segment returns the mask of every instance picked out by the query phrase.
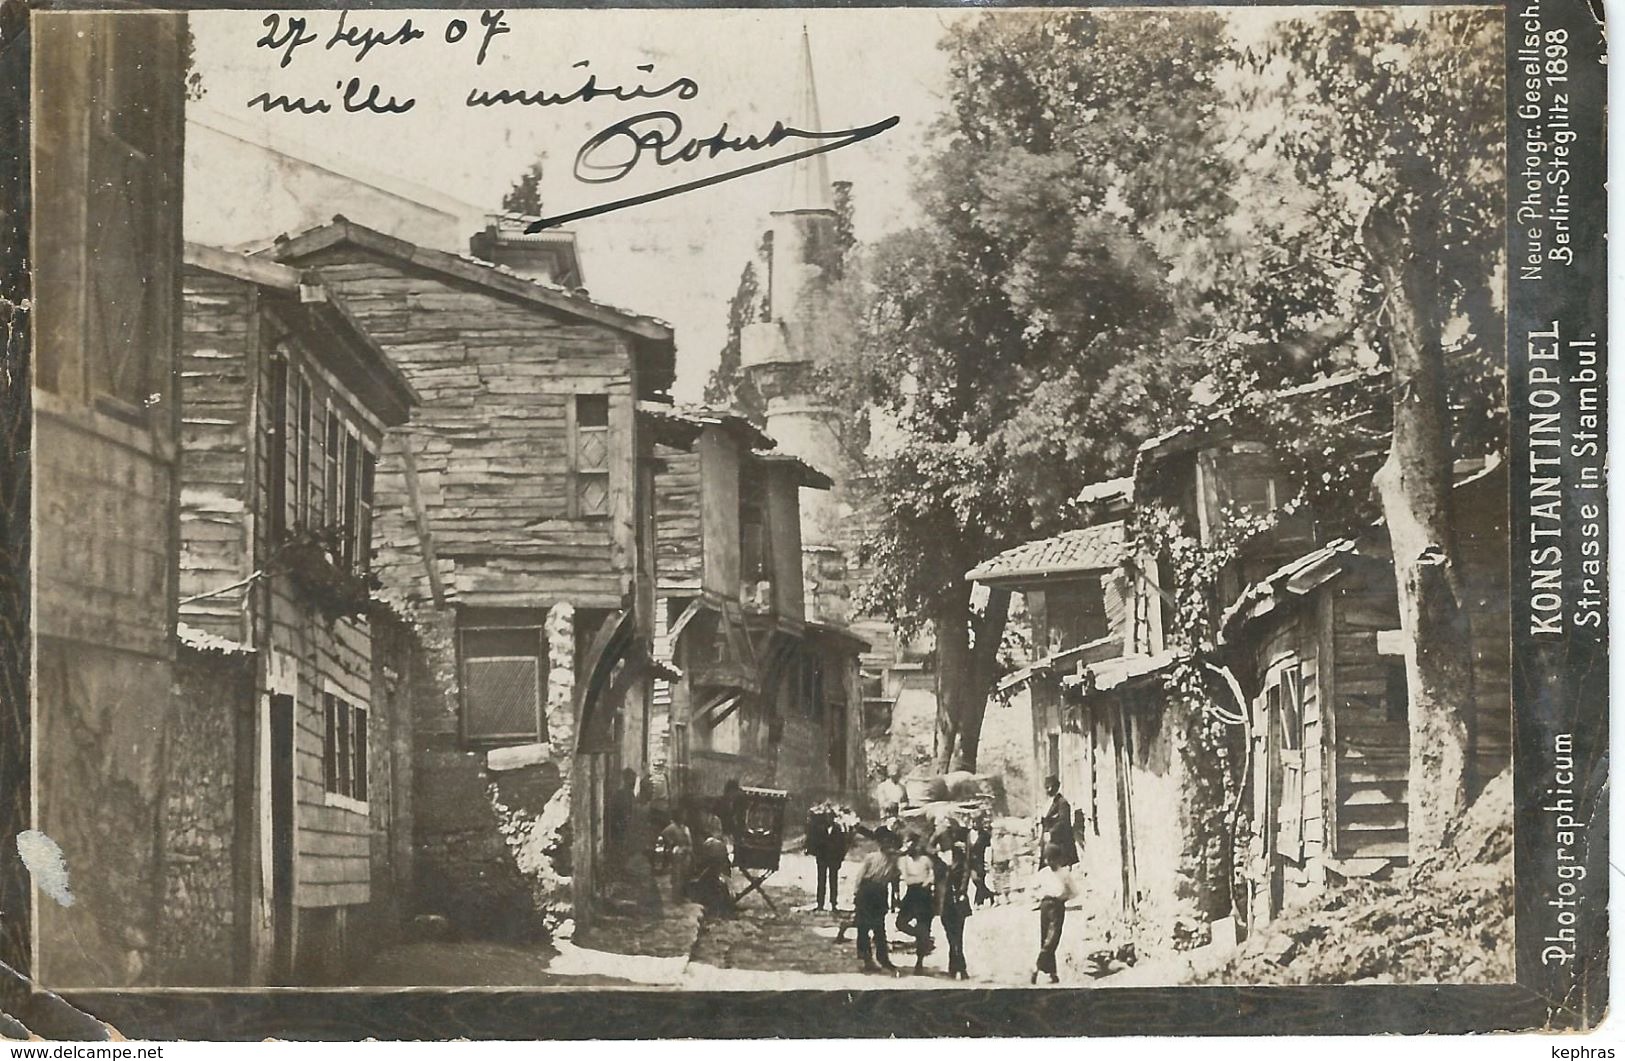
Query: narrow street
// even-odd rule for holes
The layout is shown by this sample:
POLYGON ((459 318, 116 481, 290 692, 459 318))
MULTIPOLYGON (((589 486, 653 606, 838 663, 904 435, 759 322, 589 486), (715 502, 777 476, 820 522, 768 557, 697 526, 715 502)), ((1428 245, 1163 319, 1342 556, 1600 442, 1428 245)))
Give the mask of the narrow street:
MULTIPOLYGON (((841 920, 850 917, 850 878, 856 864, 850 860, 842 878, 842 915, 813 909, 813 859, 802 853, 785 853, 782 866, 763 887, 773 905, 754 894, 743 900, 733 918, 707 918, 692 904, 667 904, 658 917, 607 916, 587 930, 544 944, 437 941, 395 947, 382 952, 358 981, 370 985, 462 985, 492 987, 583 987, 691 990, 829 990, 978 988, 1028 985, 1038 939, 1038 915, 1022 895, 977 909, 965 926, 969 981, 953 981, 947 975, 948 951, 939 922, 935 927, 935 947, 918 973, 914 969, 913 940, 891 927, 890 946, 898 974, 866 973, 860 967, 853 930, 838 941, 841 920)), ((1103 921, 1076 909, 1070 911, 1060 954, 1061 988, 1179 983, 1210 958, 1201 952, 1152 956, 1096 978, 1090 956, 1111 946, 1103 921)), ((745 884, 736 873, 735 892, 745 884)))

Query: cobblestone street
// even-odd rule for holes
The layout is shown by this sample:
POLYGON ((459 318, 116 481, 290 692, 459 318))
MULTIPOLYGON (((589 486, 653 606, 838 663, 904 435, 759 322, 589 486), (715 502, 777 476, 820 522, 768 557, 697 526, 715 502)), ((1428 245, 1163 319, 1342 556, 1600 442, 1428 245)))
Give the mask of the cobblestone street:
MULTIPOLYGON (((889 944, 898 975, 862 971, 852 928, 838 941, 841 924, 850 920, 853 860, 843 867, 840 916, 813 909, 813 861, 802 853, 789 853, 764 887, 772 905, 755 893, 741 902, 733 918, 705 918, 696 904, 666 902, 658 915, 604 916, 584 931, 565 930, 553 943, 421 942, 392 948, 381 953, 358 981, 370 985, 458 985, 492 987, 585 987, 696 990, 812 989, 817 990, 920 989, 1028 985, 1038 942, 1038 914, 1021 894, 976 910, 966 924, 965 942, 970 980, 954 981, 947 975, 948 953, 940 922, 933 923, 935 947, 917 973, 914 968, 914 941, 897 930, 889 915, 889 944)), ((1096 977, 1090 955, 1112 946, 1110 927, 1082 909, 1072 909, 1058 957, 1062 987, 1117 986, 1179 983, 1217 956, 1202 952, 1143 956, 1138 963, 1096 977)), ((736 893, 745 883, 736 872, 733 883, 736 893)))

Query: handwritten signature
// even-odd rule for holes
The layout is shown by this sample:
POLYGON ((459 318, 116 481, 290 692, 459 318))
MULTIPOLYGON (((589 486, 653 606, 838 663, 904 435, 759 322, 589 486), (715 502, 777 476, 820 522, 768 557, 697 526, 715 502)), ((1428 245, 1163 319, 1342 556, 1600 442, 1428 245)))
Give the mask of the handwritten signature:
POLYGON ((527 226, 528 233, 617 210, 659 200, 726 181, 736 179, 867 140, 896 126, 901 118, 895 115, 869 125, 837 130, 802 130, 777 121, 766 135, 731 135, 726 121, 710 136, 684 138, 682 117, 671 111, 653 111, 618 121, 589 138, 578 151, 574 165, 575 179, 588 184, 607 184, 626 178, 646 160, 662 167, 713 159, 732 153, 751 153, 773 148, 787 141, 816 141, 817 146, 651 192, 608 202, 562 215, 541 218, 527 226))

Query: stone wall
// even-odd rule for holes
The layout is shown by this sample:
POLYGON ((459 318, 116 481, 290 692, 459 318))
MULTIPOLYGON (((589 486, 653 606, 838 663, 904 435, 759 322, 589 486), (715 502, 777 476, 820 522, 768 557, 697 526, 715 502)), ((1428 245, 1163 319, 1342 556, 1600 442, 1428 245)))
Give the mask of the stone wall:
POLYGON ((417 883, 414 913, 443 916, 460 937, 509 939, 544 932, 548 921, 562 914, 569 904, 569 779, 575 742, 574 699, 575 671, 574 608, 566 602, 549 608, 545 623, 549 654, 547 705, 548 743, 489 749, 463 748, 459 735, 454 613, 449 609, 418 609, 413 616, 424 648, 414 700, 416 727, 412 784, 417 883))
POLYGON ((172 986, 211 986, 241 982, 246 972, 246 926, 242 926, 236 867, 240 825, 246 835, 251 823, 237 820, 239 770, 244 780, 252 777, 252 763, 240 761, 245 736, 251 743, 254 712, 254 657, 245 653, 205 652, 183 647, 177 660, 174 709, 168 745, 169 778, 163 810, 163 862, 165 869, 156 952, 157 981, 172 986))
POLYGON ((37 642, 36 673, 37 776, 42 780, 38 825, 61 849, 72 899, 71 906, 40 892, 36 901, 40 982, 53 988, 143 986, 157 983, 156 927, 163 890, 158 834, 167 772, 165 740, 173 680, 171 662, 41 636, 37 642))
POLYGON ((1201 706, 1170 690, 1133 713, 1134 758, 1130 783, 1140 930, 1146 941, 1163 946, 1192 946, 1208 942, 1210 921, 1230 913, 1225 815, 1228 804, 1223 779, 1226 760, 1219 753, 1224 734, 1202 719, 1201 706))

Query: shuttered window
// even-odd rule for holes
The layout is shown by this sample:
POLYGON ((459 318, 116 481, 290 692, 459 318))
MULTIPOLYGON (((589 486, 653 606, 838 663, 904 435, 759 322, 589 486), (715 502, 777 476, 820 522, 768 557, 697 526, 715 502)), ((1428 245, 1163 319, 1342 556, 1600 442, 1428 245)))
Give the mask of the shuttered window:
POLYGON ((464 628, 461 635, 464 738, 473 743, 512 742, 545 742, 548 738, 545 716, 545 689, 546 655, 542 629, 535 627, 464 628))
POLYGON ((287 428, 288 420, 285 414, 292 404, 292 372, 285 356, 273 356, 270 363, 272 403, 273 407, 268 442, 270 457, 271 493, 270 506, 273 531, 279 534, 288 529, 289 523, 286 517, 286 504, 288 461, 291 444, 287 428))
POLYGON ((610 471, 609 448, 609 400, 607 395, 583 395, 575 395, 572 410, 572 476, 571 515, 577 517, 602 517, 609 515, 610 471))
POLYGON ((295 492, 290 509, 292 525, 301 529, 308 527, 310 519, 310 483, 312 428, 312 393, 309 381, 302 372, 297 375, 295 383, 297 400, 292 413, 294 425, 292 429, 297 454, 295 472, 295 492))

